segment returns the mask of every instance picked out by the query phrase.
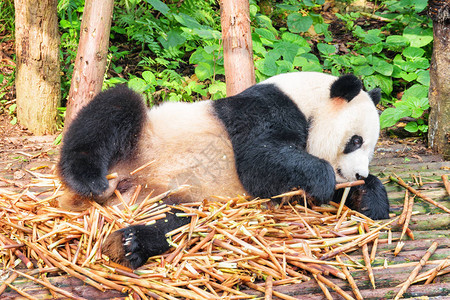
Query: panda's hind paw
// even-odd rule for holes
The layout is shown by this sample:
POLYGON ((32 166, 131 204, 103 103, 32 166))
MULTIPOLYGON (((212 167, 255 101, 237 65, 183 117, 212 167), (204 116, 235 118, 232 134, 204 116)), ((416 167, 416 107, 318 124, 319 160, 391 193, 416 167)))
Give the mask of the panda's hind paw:
POLYGON ((165 230, 160 225, 166 223, 162 222, 151 225, 138 225, 130 226, 114 232, 107 238, 102 248, 104 253, 113 261, 122 265, 135 269, 143 265, 149 257, 156 255, 162 254, 170 248, 165 236, 165 230))
POLYGON ((103 245, 103 253, 109 257, 113 261, 127 267, 134 269, 139 267, 143 265, 147 260, 149 256, 145 252, 139 240, 132 227, 128 227, 114 232, 108 237, 103 245))

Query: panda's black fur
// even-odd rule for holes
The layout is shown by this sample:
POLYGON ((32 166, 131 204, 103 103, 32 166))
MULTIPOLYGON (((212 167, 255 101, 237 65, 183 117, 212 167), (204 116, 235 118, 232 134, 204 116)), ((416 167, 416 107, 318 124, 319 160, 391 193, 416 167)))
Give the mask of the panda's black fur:
POLYGON ((59 170, 60 176, 68 186, 81 196, 96 197, 101 195, 109 186, 106 176, 110 167, 120 160, 127 160, 133 155, 135 150, 134 146, 137 142, 144 124, 147 110, 141 97, 123 85, 113 88, 100 93, 85 107, 73 121, 65 134, 64 144, 61 150, 61 158, 59 162, 59 170))
POLYGON ((299 186, 308 191, 308 194, 321 204, 328 202, 333 195, 335 187, 335 174, 329 163, 310 154, 305 151, 309 124, 304 115, 289 98, 273 85, 269 84, 264 86, 254 86, 235 96, 215 101, 213 106, 219 118, 223 122, 232 142, 238 175, 244 187, 249 194, 264 198, 268 198, 288 191, 295 187, 299 186), (321 181, 323 185, 316 184, 321 181))
MULTIPOLYGON (((306 149, 310 127, 313 120, 307 118, 290 97, 272 83, 256 85, 237 95, 211 102, 211 117, 223 126, 231 142, 236 171, 243 188, 250 196, 267 198, 298 188, 302 189, 319 204, 324 204, 333 199, 339 203, 342 191, 335 192, 336 179, 333 167, 325 160, 308 153, 306 149)), ((106 177, 112 168, 120 163, 133 162, 138 154, 137 145, 144 137, 144 127, 149 126, 148 111, 139 95, 124 86, 119 86, 100 93, 85 107, 79 113, 65 134, 58 169, 61 180, 67 186, 72 203, 77 205, 86 199, 92 199, 102 203, 106 202, 114 189, 132 184, 126 179, 111 187, 106 177)), ((114 261, 136 268, 144 264, 148 257, 165 252, 169 247, 164 234, 188 222, 190 218, 180 218, 170 212, 165 220, 158 220, 154 225, 144 226, 131 226, 113 233, 102 248, 114 261)), ((361 212, 374 219, 389 218, 389 205, 386 192, 381 182, 373 174, 366 177, 366 185, 350 189, 349 200, 345 203, 351 208, 361 212)), ((330 98, 338 98, 350 101, 361 92, 362 84, 354 75, 343 75, 332 84, 330 90, 330 98)), ((379 90, 373 90, 368 93, 375 105, 380 99, 379 90)))

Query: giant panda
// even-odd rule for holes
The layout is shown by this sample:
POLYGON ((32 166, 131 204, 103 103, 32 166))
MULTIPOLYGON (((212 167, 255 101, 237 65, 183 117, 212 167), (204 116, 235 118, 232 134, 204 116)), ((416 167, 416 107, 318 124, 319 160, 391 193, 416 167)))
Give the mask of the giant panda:
MULTIPOLYGON (((374 219, 389 218, 389 205, 386 192, 380 180, 369 173, 369 165, 379 134, 379 118, 376 107, 380 99, 380 90, 363 91, 361 81, 353 75, 334 76, 315 72, 295 72, 274 76, 251 87, 237 95, 214 101, 202 101, 194 103, 166 103, 148 110, 141 96, 124 86, 118 86, 100 93, 80 111, 65 133, 57 170, 67 191, 61 202, 61 206, 73 210, 87 209, 90 199, 105 205, 111 203, 115 189, 121 191, 125 199, 131 195, 138 184, 158 194, 185 184, 191 187, 166 198, 164 203, 173 204, 200 200, 214 195, 233 197, 240 195, 266 198, 296 189, 303 189, 310 198, 320 205, 340 196, 335 190, 335 183, 365 179, 366 184, 351 189, 347 205, 374 219), (129 173, 142 165, 147 165, 143 170, 133 175, 129 173), (117 173, 118 177, 108 180, 106 174, 117 173)), ((136 225, 113 232, 102 249, 114 261, 135 268, 142 266, 150 256, 163 253, 169 248, 164 234, 186 223, 190 220, 169 213, 167 218, 150 226, 136 225)))

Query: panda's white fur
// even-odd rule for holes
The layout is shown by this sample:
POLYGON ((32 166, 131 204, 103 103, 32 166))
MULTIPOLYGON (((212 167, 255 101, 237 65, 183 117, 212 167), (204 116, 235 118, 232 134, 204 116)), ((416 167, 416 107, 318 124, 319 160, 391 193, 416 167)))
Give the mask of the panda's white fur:
POLYGON ((137 173, 133 180, 142 185, 159 193, 185 185, 189 186, 180 193, 184 193, 183 197, 178 197, 184 201, 193 201, 217 195, 222 196, 233 196, 242 195, 246 193, 238 177, 234 162, 234 154, 230 140, 224 127, 213 114, 210 100, 194 103, 167 103, 148 111, 148 123, 143 130, 143 137, 139 142, 136 159, 125 171, 123 166, 118 166, 111 171, 125 175, 130 169, 152 162, 145 170, 137 173))

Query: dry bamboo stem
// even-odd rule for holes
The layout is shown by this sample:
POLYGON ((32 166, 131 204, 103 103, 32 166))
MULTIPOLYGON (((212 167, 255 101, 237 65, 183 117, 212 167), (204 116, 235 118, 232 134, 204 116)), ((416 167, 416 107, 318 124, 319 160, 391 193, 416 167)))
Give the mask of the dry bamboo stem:
POLYGON ((450 182, 448 180, 448 175, 445 174, 441 176, 442 179, 446 190, 448 195, 450 195, 450 182))
POLYGON ((369 279, 372 285, 373 289, 376 289, 375 282, 375 280, 372 268, 368 251, 368 247, 367 244, 363 244, 365 245, 362 245, 362 250, 363 256, 368 273, 369 279))
POLYGON ((405 221, 407 212, 408 211, 409 203, 409 191, 407 190, 405 190, 405 194, 403 208, 402 212, 399 218, 398 223, 399 225, 403 225, 405 221))
POLYGON ((265 282, 265 300, 272 300, 273 288, 273 278, 272 276, 268 276, 265 282))
MULTIPOLYGON (((32 269, 34 267, 32 262, 19 250, 18 249, 14 249, 13 251, 16 256, 25 264, 28 269, 32 269)), ((12 245, 16 244, 16 243, 5 236, 1 234, 0 235, 0 239, 3 243, 8 245, 12 245)))
POLYGON ((317 276, 318 280, 319 280, 332 289, 347 300, 354 300, 354 298, 352 297, 338 286, 331 281, 326 278, 320 274, 316 274, 315 276, 317 276))
POLYGON ((155 162, 155 160, 151 160, 153 161, 148 162, 141 166, 130 172, 130 175, 134 175, 144 169, 149 166, 155 162))
POLYGON ((439 272, 440 271, 444 269, 449 266, 450 266, 449 262, 449 258, 447 258, 439 264, 436 268, 435 267, 427 280, 426 280, 424 284, 426 285, 431 283, 435 278, 439 272))
POLYGON ((340 263, 342 267, 342 271, 343 271, 348 281, 357 300, 363 300, 363 298, 355 281, 348 269, 344 264, 343 262, 339 256, 336 256, 336 260, 340 263))
POLYGON ((371 251, 370 260, 371 264, 375 259, 376 257, 376 253, 379 239, 377 238, 375 238, 373 243, 371 251))
POLYGON ((359 237, 352 242, 338 248, 323 255, 320 259, 321 260, 325 260, 335 256, 336 255, 349 250, 350 249, 356 246, 360 243, 364 241, 368 242, 369 241, 376 238, 378 236, 378 232, 383 229, 390 225, 394 222, 397 221, 398 217, 397 217, 384 224, 368 233, 365 234, 359 237))
MULTIPOLYGON (((281 299, 288 300, 298 300, 298 299, 288 295, 282 293, 280 292, 274 291, 272 292, 273 296, 277 297, 281 299)), ((251 282, 245 282, 246 285, 251 288, 260 292, 265 293, 265 288, 262 287, 255 284, 251 282)))
POLYGON ((352 187, 361 185, 365 184, 365 181, 363 180, 355 180, 357 181, 343 183, 337 184, 336 185, 335 189, 339 189, 348 187, 352 187))
POLYGON ((400 239, 401 241, 408 228, 409 223, 412 215, 414 202, 414 197, 411 197, 408 202, 407 213, 406 211, 405 220, 403 226, 401 235, 400 239))
POLYGON ((16 273, 12 273, 7 279, 3 281, 2 285, 0 287, 0 296, 6 289, 8 285, 13 283, 16 278, 17 280, 18 274, 16 273))
POLYGON ((404 182, 401 178, 396 175, 395 174, 396 178, 390 175, 390 179, 403 187, 407 189, 412 193, 424 200, 445 211, 445 212, 450 213, 450 209, 449 209, 436 201, 422 194, 404 182))
POLYGON ((28 299, 33 300, 39 300, 38 298, 34 297, 31 295, 22 290, 17 288, 11 284, 7 284, 9 287, 21 295, 28 299))
POLYGON ((337 218, 341 217, 340 216, 346 200, 350 190, 350 187, 346 187, 344 190, 336 215, 337 218))
POLYGON ((402 297, 402 296, 406 291, 412 283, 418 274, 418 273, 425 264, 426 262, 435 251, 438 245, 437 242, 433 242, 432 244, 427 251, 420 261, 412 272, 399 291, 393 300, 397 300, 402 297))
POLYGON ((333 300, 333 298, 328 289, 325 285, 325 284, 320 281, 317 276, 318 275, 313 274, 313 276, 315 279, 320 288, 324 294, 327 300, 333 300))

